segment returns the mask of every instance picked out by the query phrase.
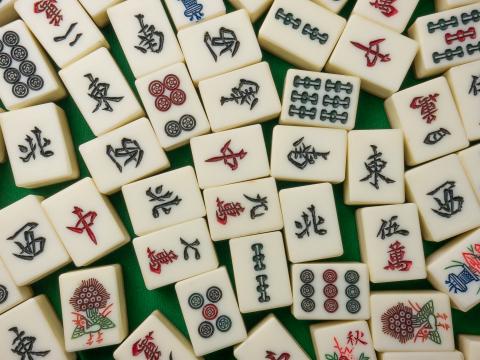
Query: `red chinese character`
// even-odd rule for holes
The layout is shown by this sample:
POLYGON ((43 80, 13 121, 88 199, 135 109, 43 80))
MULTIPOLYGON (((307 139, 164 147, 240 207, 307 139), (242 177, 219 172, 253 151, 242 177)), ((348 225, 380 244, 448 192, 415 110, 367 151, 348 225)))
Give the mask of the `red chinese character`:
POLYGON ((236 217, 240 215, 245 210, 239 202, 235 203, 231 202, 230 203, 226 203, 218 198, 217 198, 216 202, 217 206, 216 217, 218 222, 223 225, 227 224, 228 216, 236 217))
POLYGON ((434 94, 430 94, 427 96, 423 96, 416 97, 411 101, 410 106, 413 109, 421 109, 421 114, 423 119, 429 124, 436 120, 437 107, 436 103, 439 95, 440 94, 436 93, 434 94))
POLYGON ((59 26, 63 19, 63 15, 61 14, 61 10, 57 6, 57 0, 41 0, 34 3, 34 13, 40 13, 44 12, 48 20, 50 20, 49 23, 55 26, 59 26))
POLYGON ((398 11, 393 4, 397 1, 395 0, 375 0, 372 2, 370 2, 370 5, 377 9, 379 9, 381 13, 387 17, 391 17, 397 15, 398 11))
POLYGON ((81 234, 85 231, 92 242, 97 246, 97 240, 95 234, 91 228, 94 224, 94 222, 97 216, 97 213, 93 211, 89 211, 83 215, 83 209, 82 209, 74 205, 74 210, 71 212, 79 218, 75 225, 66 228, 76 233, 81 234))
POLYGON ((242 149, 235 153, 230 147, 231 140, 228 140, 222 147, 220 151, 221 155, 210 158, 204 161, 207 162, 215 162, 222 161, 226 165, 233 171, 238 168, 238 159, 243 159, 248 153, 242 149))
POLYGON ((406 252, 404 246, 398 241, 397 241, 389 246, 390 250, 388 252, 389 256, 388 265, 383 268, 389 270, 409 271, 413 263, 408 260, 404 260, 406 252))
POLYGON ((165 250, 155 253, 155 250, 151 250, 150 248, 147 248, 147 254, 150 261, 149 265, 150 271, 159 274, 161 273, 161 266, 172 263, 179 257, 177 256, 172 249, 168 252, 165 250))
POLYGON ((143 354, 147 360, 159 360, 162 353, 158 350, 158 346, 153 342, 153 331, 151 331, 142 339, 140 339, 135 342, 132 347, 132 355, 137 356, 143 354))
POLYGON ((347 336, 347 343, 348 345, 352 345, 354 347, 358 344, 367 345, 367 343, 364 339, 365 333, 359 330, 354 331, 356 332, 350 331, 349 332, 347 336))
POLYGON ((365 52, 365 57, 367 61, 367 67, 374 67, 380 59, 380 62, 387 62, 391 61, 390 54, 384 54, 380 52, 380 44, 386 39, 384 38, 373 40, 369 42, 368 47, 360 43, 353 41, 350 43, 359 49, 365 52))
POLYGON ((289 353, 284 352, 277 356, 276 353, 271 351, 267 350, 265 359, 274 360, 289 360, 291 356, 289 353))

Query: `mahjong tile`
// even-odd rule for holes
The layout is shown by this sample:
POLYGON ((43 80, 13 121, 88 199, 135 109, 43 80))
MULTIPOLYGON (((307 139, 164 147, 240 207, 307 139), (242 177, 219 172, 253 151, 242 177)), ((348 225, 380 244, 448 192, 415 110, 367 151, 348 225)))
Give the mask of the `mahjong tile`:
POLYGON ((255 123, 263 122, 278 117, 281 110, 281 104, 269 66, 266 61, 205 80, 199 82, 199 88, 201 96, 212 130, 216 132, 255 123))
POLYGON ((147 289, 151 290, 177 282, 214 269, 218 267, 218 262, 216 254, 208 229, 206 222, 203 218, 197 219, 163 229, 135 239, 133 241, 134 248, 147 289))
POLYGON ((83 57, 102 46, 110 47, 104 36, 78 1, 66 0, 39 0, 35 1, 29 0, 17 0, 15 3, 15 9, 22 19, 26 24, 58 67, 63 68, 68 65, 83 57))
POLYGON ((292 313, 297 320, 366 320, 370 318, 370 311, 369 300, 370 292, 367 265, 360 263, 316 263, 294 264, 291 268, 293 299, 292 313))
POLYGON ((217 269, 177 283, 175 289, 193 348, 196 355, 201 356, 239 343, 247 337, 246 331, 225 266, 217 269))
POLYGON ((310 70, 321 71, 333 50, 345 26, 346 20, 339 16, 333 14, 321 6, 306 0, 297 0, 293 2, 289 0, 275 0, 268 13, 258 33, 258 40, 262 48, 300 68, 310 70))
POLYGON ((193 360, 199 359, 193 353, 192 346, 179 330, 163 315, 157 309, 153 313, 144 320, 114 352, 113 356, 115 360, 130 360, 137 357, 148 359, 162 359, 162 354, 165 359, 168 355, 170 359, 193 360))
POLYGON ((110 194, 119 190, 124 185, 166 169, 170 166, 168 159, 160 145, 148 119, 142 118, 119 128, 81 145, 79 150, 100 192, 106 194, 110 194))
POLYGON ((288 257, 291 262, 295 263, 335 257, 339 256, 343 254, 343 248, 333 192, 332 185, 328 183, 310 185, 290 188, 281 190, 279 194, 282 208, 284 225, 284 231, 288 257))
POLYGON ((362 89, 374 95, 385 98, 398 91, 412 63, 418 48, 416 42, 396 32, 357 15, 353 14, 350 18, 326 66, 326 71, 360 77, 362 89))
POLYGON ((293 69, 289 69, 285 78, 285 82, 283 95, 282 110, 280 117, 280 124, 313 126, 346 129, 349 130, 354 129, 360 90, 360 79, 357 77, 333 74, 314 72, 293 69))
POLYGON ((240 312, 245 313, 267 310, 292 305, 292 295, 285 251, 281 232, 272 232, 270 233, 260 234, 239 238, 231 239, 229 243, 231 255, 240 312))
POLYGON ((435 8, 437 12, 462 6, 478 2, 478 0, 435 0, 435 8))
POLYGON ((160 229, 205 216, 205 208, 194 170, 191 166, 187 166, 129 184, 122 187, 122 191, 133 228, 136 235, 141 236, 160 229))
POLYGON ((312 0, 316 3, 323 6, 329 10, 335 13, 339 13, 346 4, 347 4, 348 0, 312 0))
POLYGON ((193 138, 190 143, 194 163, 198 178, 200 188, 205 188, 223 185, 269 176, 270 172, 268 157, 262 130, 259 124, 202 136, 193 138))
POLYGON ((277 360, 287 360, 291 359, 300 360, 308 360, 309 357, 278 319, 271 313, 251 329, 246 340, 234 348, 234 357, 238 360, 264 359, 277 360))
POLYGON ((438 360, 464 360, 464 357, 462 353, 458 351, 440 352, 434 351, 436 352, 391 352, 379 353, 378 359, 381 360, 429 360, 433 359, 438 360))
POLYGON ((467 231, 480 225, 480 205, 456 155, 450 155, 410 170, 405 173, 407 197, 407 201, 416 203, 419 210, 423 239, 426 240, 439 242, 467 231))
POLYGON ((18 15, 16 11, 15 12, 14 4, 16 0, 3 0, 0 4, 0 25, 2 26, 13 21, 14 20, 18 18, 18 15))
POLYGON ((468 141, 456 106, 447 82, 444 77, 439 77, 398 92, 385 101, 385 109, 392 128, 401 129, 404 135, 406 163, 411 166, 419 164, 459 150, 468 146, 468 141))
POLYGON ((336 183, 343 182, 345 178, 345 172, 347 153, 347 131, 339 129, 327 129, 307 127, 291 126, 284 126, 280 125, 274 127, 272 138, 271 161, 271 172, 273 177, 279 180, 310 182, 325 182, 336 183))
POLYGON ((124 288, 121 265, 117 264, 62 273, 59 277, 59 284, 65 342, 65 347, 68 352, 79 351, 118 344, 124 340, 128 334, 127 314, 124 293, 124 288))
POLYGON ((101 135, 129 122, 144 116, 143 110, 113 57, 106 48, 101 48, 58 72, 69 92, 93 133, 97 136, 101 135))
POLYGON ((33 296, 33 290, 28 286, 17 286, 14 280, 1 260, 0 261, 0 314, 1 314, 23 302, 33 296))
POLYGON ((41 205, 43 197, 33 195, 29 195, 4 208, 0 212, 0 256, 13 279, 17 285, 27 285, 43 278, 71 262, 71 259, 60 240, 41 205))
MULTIPOLYGON (((0 128, 0 164, 6 162, 7 158, 7 155, 4 141, 3 136, 1 129, 1 125, 0 128)), ((1 110, 0 113, 2 112, 1 110)))
POLYGON ((371 314, 370 325, 375 350, 380 352, 431 351, 454 351, 453 326, 449 299, 446 294, 435 291, 385 291, 372 293, 370 299, 371 314))
POLYGON ((273 177, 210 188, 203 191, 208 222, 211 236, 213 241, 217 241, 232 238, 279 230, 283 227, 282 217, 276 184, 273 177))
POLYGON ((198 83, 199 81, 247 66, 261 61, 262 56, 260 48, 257 41, 255 33, 247 13, 245 10, 239 10, 204 22, 195 26, 178 31, 178 38, 183 51, 188 68, 194 83, 198 83))
POLYGON ((103 27, 107 25, 109 21, 107 13, 107 9, 125 0, 78 0, 93 20, 97 25, 99 27, 103 27))
POLYGON ((226 14, 226 9, 223 0, 166 0, 165 4, 171 16, 177 30, 180 30, 189 26, 194 25, 199 22, 211 19, 226 14))
POLYGON ((477 34, 480 30, 480 25, 478 19, 479 3, 470 5, 419 17, 415 21, 413 25, 408 29, 408 33, 411 38, 418 42, 419 46, 419 51, 415 59, 414 66, 415 72, 417 77, 422 78, 439 74, 447 70, 451 67, 480 59, 480 44, 477 39, 477 34))
POLYGON ((56 231, 77 267, 88 265, 127 243, 130 239, 128 234, 118 215, 107 197, 100 194, 92 179, 87 177, 54 194, 42 202, 42 206, 45 210, 56 231))
POLYGON ((480 202, 480 169, 478 166, 478 159, 480 159, 480 144, 478 145, 472 146, 457 153, 465 172, 476 195, 480 202))
POLYGON ((391 205, 361 208, 356 211, 356 220, 362 261, 368 265, 371 282, 376 283, 402 281, 418 279, 425 279, 427 275, 417 206, 413 204, 391 205))
POLYGON ((248 13, 253 24, 261 15, 266 12, 273 2, 273 0, 228 0, 235 8, 240 9, 245 9, 248 13))
POLYGON ((157 0, 136 0, 123 2, 107 9, 107 14, 132 71, 136 78, 144 76, 163 67, 179 62, 183 61, 184 58, 174 32, 170 24, 166 13, 161 2, 157 0))
POLYGON ((404 182, 404 153, 402 131, 395 129, 386 130, 355 130, 348 133, 348 160, 346 180, 344 184, 344 202, 349 205, 382 204, 392 204, 404 202, 405 197, 404 182))
POLYGON ((475 359, 479 353, 480 349, 480 336, 471 335, 463 334, 458 335, 458 346, 460 351, 462 351, 465 358, 465 360, 475 360, 475 359))
POLYGON ((210 125, 204 110, 186 67, 184 63, 179 63, 167 67, 150 74, 136 81, 136 86, 149 118, 160 141, 161 146, 167 150, 171 150, 188 143, 191 138, 209 132, 210 125))

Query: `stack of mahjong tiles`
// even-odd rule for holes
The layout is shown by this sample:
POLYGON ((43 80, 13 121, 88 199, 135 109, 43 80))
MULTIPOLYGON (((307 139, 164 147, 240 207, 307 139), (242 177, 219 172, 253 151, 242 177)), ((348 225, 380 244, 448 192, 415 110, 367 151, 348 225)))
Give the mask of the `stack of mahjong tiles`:
POLYGON ((86 0, 4 0, 0 2, 0 97, 5 109, 0 112, 0 355, 1 360, 126 359, 351 360, 480 360, 480 166, 480 1, 468 0, 86 0))

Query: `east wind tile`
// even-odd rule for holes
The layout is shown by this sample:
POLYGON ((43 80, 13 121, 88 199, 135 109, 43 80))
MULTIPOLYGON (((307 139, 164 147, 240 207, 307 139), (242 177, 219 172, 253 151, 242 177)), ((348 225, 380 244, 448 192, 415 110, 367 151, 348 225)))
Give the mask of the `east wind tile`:
POLYGON ((223 0, 207 0, 209 1, 201 0, 166 0, 165 3, 175 25, 177 30, 179 30, 196 24, 225 14, 226 10, 223 0))
POLYGON ((0 262, 0 314, 1 314, 30 298, 33 296, 33 292, 31 288, 27 286, 19 286, 17 285, 5 266, 1 260, 0 262))

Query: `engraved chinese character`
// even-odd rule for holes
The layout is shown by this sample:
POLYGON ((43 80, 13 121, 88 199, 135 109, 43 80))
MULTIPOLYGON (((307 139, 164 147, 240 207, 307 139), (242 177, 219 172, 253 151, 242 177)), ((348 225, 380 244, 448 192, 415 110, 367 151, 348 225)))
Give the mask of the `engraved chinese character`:
POLYGON ((23 226, 18 230, 11 236, 6 239, 9 240, 14 240, 21 234, 23 234, 23 241, 15 241, 14 243, 16 244, 20 251, 18 254, 12 254, 16 257, 25 260, 31 261, 37 256, 41 254, 44 250, 46 240, 45 237, 35 237, 35 230, 39 224, 34 222, 29 222, 23 226))
POLYGON ((289 353, 285 352, 283 352, 277 356, 277 355, 275 352, 267 350, 266 353, 265 359, 272 360, 289 360, 291 359, 291 355, 289 353))
POLYGON ((357 48, 365 52, 365 56, 367 63, 367 67, 373 67, 377 65, 378 61, 383 62, 387 62, 391 61, 390 54, 381 53, 380 48, 380 44, 385 41, 385 38, 381 38, 379 39, 373 40, 369 42, 368 47, 362 44, 357 42, 351 41, 351 44, 357 48))
POLYGON ((472 81, 470 86, 469 93, 470 95, 477 96, 479 93, 480 95, 480 76, 478 76, 472 75, 472 81))
POLYGON ((104 82, 100 82, 98 77, 95 77, 90 73, 84 75, 90 82, 88 89, 89 91, 88 96, 97 102, 92 114, 99 110, 102 105, 104 105, 102 110, 110 112, 114 112, 110 102, 120 102, 124 98, 123 96, 117 97, 112 97, 108 96, 108 92, 110 87, 110 84, 104 82))
MULTIPOLYGON (((132 345, 132 355, 136 357, 143 354, 146 360, 160 360, 161 355, 161 351, 159 351, 158 346, 154 342, 153 333, 155 332, 151 331, 144 337, 138 340, 132 345)), ((169 358, 173 360, 172 355, 172 351, 169 358)))
POLYGON ((173 250, 167 252, 164 248, 162 251, 155 252, 157 251, 147 248, 147 254, 149 261, 149 267, 151 272, 158 274, 160 274, 162 265, 166 265, 172 263, 179 258, 178 257, 173 250))
POLYGON ((397 234, 400 235, 404 236, 408 236, 409 235, 409 231, 404 229, 401 229, 400 226, 397 221, 398 220, 398 216, 392 216, 388 221, 383 219, 381 219, 382 224, 377 234, 377 237, 379 237, 383 240, 397 234))
POLYGON ((216 203, 217 206, 216 215, 217 222, 223 225, 226 225, 228 220, 228 216, 237 217, 241 215, 245 209, 239 202, 234 203, 234 202, 225 203, 224 201, 217 198, 216 203))
POLYGON ((387 17, 391 17, 396 15, 398 13, 398 9, 395 8, 394 4, 397 0, 375 0, 372 2, 370 2, 370 5, 377 9, 379 9, 382 14, 387 17))
POLYGON ((46 17, 49 21, 49 23, 55 26, 59 26, 63 20, 63 16, 61 12, 61 9, 57 7, 57 0, 43 0, 39 1, 35 1, 33 9, 35 14, 44 13, 46 17))
POLYGON ((28 133, 25 138, 27 145, 18 145, 19 150, 26 155, 18 157, 24 162, 28 162, 36 159, 36 152, 38 146, 38 151, 40 156, 47 158, 53 156, 55 152, 45 149, 51 144, 51 140, 47 139, 46 137, 42 137, 42 132, 39 128, 35 126, 31 131, 33 138, 28 133))
POLYGON ((365 335, 363 331, 357 330, 355 331, 349 331, 347 337, 347 344, 352 346, 354 347, 358 345, 359 344, 366 345, 368 344, 366 340, 364 338, 365 335))
POLYGON ((304 141, 304 137, 302 137, 294 141, 292 145, 295 148, 288 153, 287 158, 291 164, 300 169, 304 169, 307 165, 311 165, 315 164, 316 160, 320 158, 327 160, 330 153, 330 151, 326 152, 319 152, 311 145, 305 145, 304 141))
POLYGON ((203 8, 203 4, 199 4, 196 0, 177 0, 182 2, 185 8, 184 12, 184 16, 188 18, 190 22, 191 21, 198 21, 204 18, 203 8))
MULTIPOLYGON (((57 36, 53 38, 55 42, 59 42, 64 41, 69 38, 70 35, 75 29, 78 24, 79 23, 75 22, 71 24, 67 30, 64 35, 57 36)), ((83 33, 76 33, 72 41, 69 42, 69 46, 73 47, 79 40, 82 37, 83 33)))
POLYGON ((378 190, 380 186, 379 185, 380 180, 381 180, 388 184, 397 182, 393 180, 382 174, 388 163, 384 160, 382 158, 383 153, 377 151, 377 145, 369 145, 374 153, 368 157, 367 162, 363 162, 369 174, 360 180, 361 182, 368 181, 374 188, 378 190))
POLYGON ((439 208, 436 209, 432 209, 433 212, 442 217, 449 218, 458 213, 462 211, 464 200, 463 196, 458 196, 454 194, 455 189, 456 185, 455 181, 448 181, 446 182, 430 192, 426 195, 432 196, 439 208))
POLYGON ((179 205, 182 200, 178 195, 174 195, 173 191, 165 191, 162 195, 163 189, 163 185, 160 185, 153 191, 151 187, 146 191, 146 195, 150 198, 148 202, 156 202, 160 203, 156 205, 152 208, 152 214, 154 218, 158 218, 162 212, 166 215, 170 214, 172 208, 179 205))
POLYGON ((12 342, 12 346, 15 346, 9 350, 13 353, 18 355, 20 360, 33 360, 37 357, 44 357, 48 355, 51 350, 39 351, 34 349, 37 338, 33 336, 27 336, 24 331, 19 331, 18 327, 9 328, 9 331, 14 333, 15 337, 12 342))
POLYGON ((243 194, 244 197, 251 202, 255 203, 256 205, 251 208, 250 211, 250 217, 252 220, 258 217, 260 217, 264 215, 267 210, 268 212, 268 203, 267 196, 263 197, 259 194, 258 193, 256 197, 251 197, 247 195, 243 194), (265 210, 264 211, 260 213, 261 209, 265 210))
POLYGON ((365 335, 363 331, 359 330, 350 330, 346 337, 347 342, 345 346, 343 346, 342 341, 335 335, 333 339, 333 343, 334 353, 330 354, 326 354, 326 359, 333 360, 333 359, 344 360, 352 360, 356 359, 361 360, 369 360, 369 357, 365 353, 360 351, 356 352, 356 348, 368 345, 368 342, 364 339, 365 335), (357 356, 353 357, 354 353, 357 356))
POLYGON ((184 260, 188 261, 190 259, 189 250, 189 249, 193 251, 194 255, 194 258, 197 260, 201 259, 201 255, 199 250, 198 249, 199 244, 200 246, 200 241, 197 239, 190 243, 181 238, 180 237, 180 242, 184 247, 183 255, 184 259, 184 260))
POLYGON ((225 27, 221 27, 219 31, 219 36, 212 37, 208 31, 204 35, 204 42, 216 63, 218 58, 224 54, 229 52, 231 54, 231 58, 235 56, 240 46, 240 42, 237 38, 235 32, 225 27))
POLYGON ((75 206, 72 212, 74 214, 79 218, 74 226, 68 226, 67 229, 74 232, 79 234, 83 234, 83 232, 86 232, 90 240, 97 246, 97 241, 96 236, 92 228, 93 225, 97 216, 97 213, 93 211, 89 211, 84 214, 84 210, 79 207, 75 206))
POLYGON ((438 128, 440 129, 431 132, 426 135, 423 142, 427 145, 434 145, 439 142, 445 137, 452 134, 446 129, 444 128, 438 128))
POLYGON ((106 145, 106 154, 112 161, 118 169, 120 173, 123 171, 123 167, 127 166, 129 163, 134 162, 137 168, 141 162, 143 158, 144 152, 137 141, 126 138, 122 138, 121 143, 121 147, 114 149, 112 145, 106 145), (116 158, 125 158, 123 165, 118 162, 116 158))
POLYGON ((386 270, 397 270, 405 272, 410 270, 410 269, 413 264, 413 262, 409 260, 405 260, 406 251, 404 246, 398 241, 396 241, 390 245, 387 253, 389 257, 388 261, 388 265, 383 268, 386 270))
POLYGON ((295 221, 294 223, 296 228, 300 230, 299 232, 294 234, 300 239, 305 236, 310 237, 310 228, 312 228, 315 233, 319 235, 324 235, 328 232, 320 227, 325 221, 323 217, 316 215, 316 208, 312 203, 307 209, 307 211, 303 211, 301 217, 301 221, 295 221))
POLYGON ((145 54, 149 51, 153 53, 159 53, 162 51, 164 43, 164 35, 162 31, 157 31, 154 25, 149 25, 144 23, 144 14, 138 14, 134 16, 136 17, 140 26, 138 33, 139 44, 136 46, 134 48, 145 54))
POLYGON ((242 149, 237 152, 235 152, 230 148, 231 140, 228 140, 222 147, 220 150, 221 155, 212 157, 204 161, 207 162, 215 162, 222 161, 226 165, 233 171, 237 169, 239 165, 239 160, 243 159, 248 153, 243 149, 242 149))
POLYGON ((234 101, 237 104, 241 105, 245 104, 249 105, 251 111, 255 107, 259 100, 257 97, 260 87, 256 82, 249 80, 244 79, 240 79, 239 86, 231 88, 231 93, 229 97, 222 96, 219 103, 223 106, 225 103, 234 101))
POLYGON ((438 110, 437 105, 437 100, 440 94, 436 93, 434 94, 430 94, 426 96, 422 96, 416 97, 412 100, 410 104, 410 108, 415 109, 420 109, 421 115, 424 120, 429 124, 436 120, 437 116, 436 114, 438 110))

